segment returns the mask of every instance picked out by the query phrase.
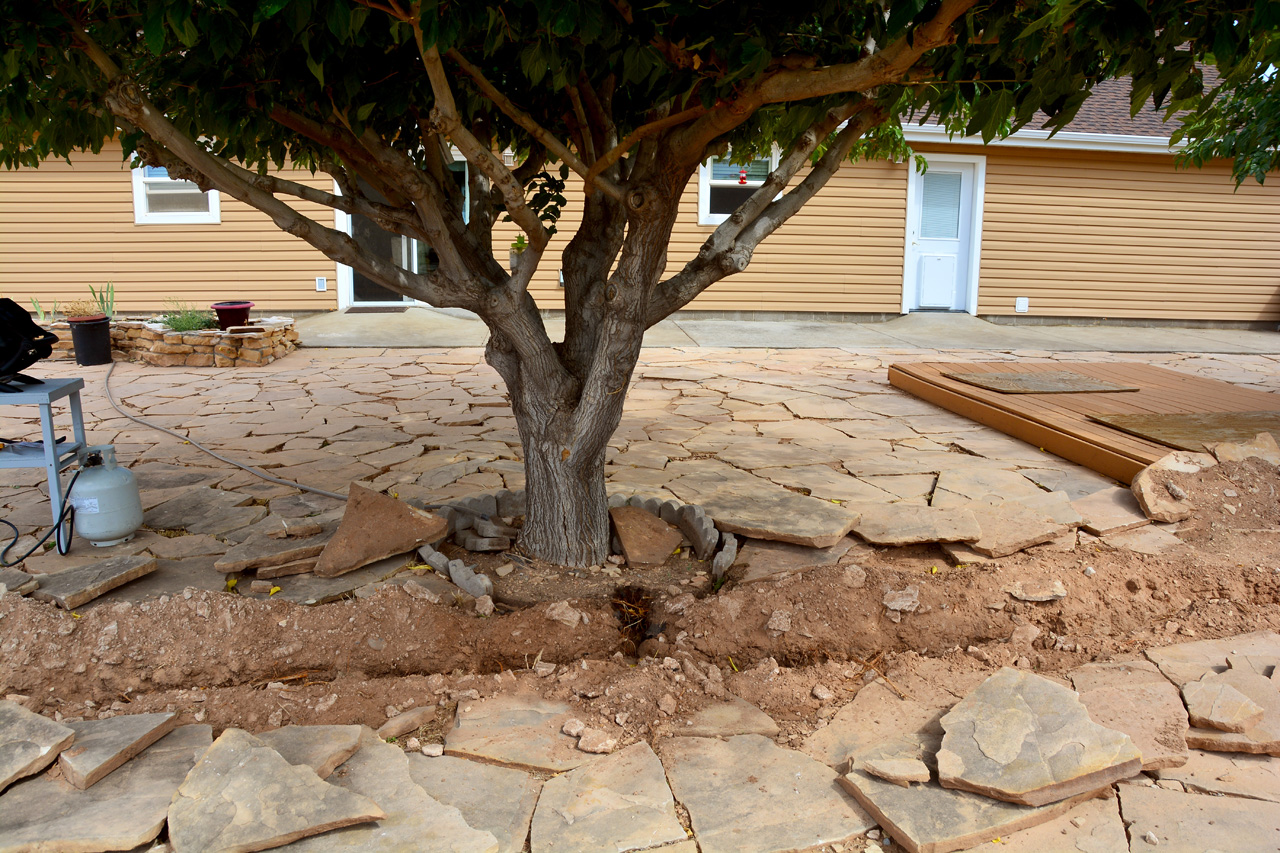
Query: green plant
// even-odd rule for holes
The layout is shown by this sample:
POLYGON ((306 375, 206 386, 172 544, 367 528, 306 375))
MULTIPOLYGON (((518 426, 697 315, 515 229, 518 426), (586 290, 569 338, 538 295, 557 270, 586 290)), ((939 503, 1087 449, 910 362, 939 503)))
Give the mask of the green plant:
POLYGON ((156 318, 175 332, 188 332, 216 328, 218 324, 213 312, 194 308, 184 303, 168 301, 168 310, 156 318))
POLYGON ((511 250, 518 254, 523 253, 528 247, 528 245, 525 234, 521 233, 511 245, 511 250))
MULTIPOLYGON (((48 315, 42 307, 40 303, 36 298, 31 298, 31 302, 36 312, 38 321, 42 323, 47 321, 48 315)), ((55 311, 56 309, 56 302, 55 304, 55 311)))
POLYGON ((97 309, 103 314, 110 316, 115 315, 115 285, 108 281, 99 291, 95 291, 91 283, 88 287, 88 293, 93 301, 97 302, 97 309))

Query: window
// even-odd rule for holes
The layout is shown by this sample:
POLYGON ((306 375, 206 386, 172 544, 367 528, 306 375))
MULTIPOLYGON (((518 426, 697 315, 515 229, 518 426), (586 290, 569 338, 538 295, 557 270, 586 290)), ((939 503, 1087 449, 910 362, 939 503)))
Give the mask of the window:
POLYGON ((170 178, 165 167, 145 166, 132 170, 135 224, 220 224, 220 201, 218 192, 214 189, 204 193, 192 182, 170 178))
POLYGON ((700 167, 699 186, 699 214, 698 223, 702 225, 716 225, 723 222, 760 187, 777 163, 776 149, 772 157, 756 159, 745 165, 736 164, 727 159, 712 158, 700 167))

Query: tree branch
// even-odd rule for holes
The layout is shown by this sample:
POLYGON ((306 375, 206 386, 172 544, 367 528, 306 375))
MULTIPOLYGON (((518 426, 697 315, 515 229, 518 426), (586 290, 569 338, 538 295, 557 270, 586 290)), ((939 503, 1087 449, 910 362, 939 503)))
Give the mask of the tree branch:
POLYGON ((611 149, 595 162, 584 179, 589 191, 596 177, 620 160, 630 149, 643 140, 662 131, 699 118, 708 111, 702 104, 698 106, 646 123, 633 131, 618 144, 611 149))
MULTIPOLYGON (((589 167, 556 137, 540 125, 530 116, 521 110, 491 83, 480 70, 452 48, 446 55, 459 65, 485 95, 506 115, 527 132, 553 155, 558 158, 585 179, 590 171, 589 167)), ((616 199, 622 199, 621 190, 608 181, 595 180, 600 189, 616 199)))

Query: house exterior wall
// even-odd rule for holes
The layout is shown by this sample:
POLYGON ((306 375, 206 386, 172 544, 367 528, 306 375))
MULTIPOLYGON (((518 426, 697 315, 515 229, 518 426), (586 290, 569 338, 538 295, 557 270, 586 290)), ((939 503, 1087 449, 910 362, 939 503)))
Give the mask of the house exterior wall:
MULTIPOLYGON (((1031 317, 1097 317, 1280 322, 1280 178, 1261 187, 1247 182, 1236 191, 1225 164, 1179 172, 1168 155, 929 144, 917 144, 918 151, 981 154, 987 159, 978 307, 981 315, 1014 315, 1015 297, 1029 298, 1031 317)), ((219 299, 250 298, 261 311, 284 313, 337 308, 337 266, 301 241, 278 230, 263 214, 224 196, 220 225, 134 225, 131 175, 117 148, 32 170, 0 171, 0 292, 26 306, 33 295, 44 305, 88 296, 87 286, 113 281, 121 313, 159 310, 171 299, 199 306, 219 299), (315 292, 315 277, 327 277, 329 292, 315 292)), ((691 310, 896 313, 901 309, 907 202, 907 165, 863 162, 844 166, 816 198, 759 247, 748 270, 717 283, 687 307, 691 310)), ((558 275, 560 253, 580 221, 577 184, 570 182, 569 205, 530 288, 541 308, 564 308, 558 275)), ((669 251, 668 276, 677 273, 714 228, 698 224, 696 177, 683 196, 669 251)), ((511 223, 499 223, 493 240, 501 258, 517 232, 511 223)), ((326 225, 334 222, 331 210, 299 202, 297 207, 326 225)), ((287 177, 330 190, 329 177, 289 171, 287 177)))
MULTIPOLYGON (((216 300, 251 299, 259 310, 279 313, 336 308, 336 264, 298 239, 279 230, 262 213, 222 195, 220 224, 135 225, 130 168, 117 145, 95 154, 73 156, 71 165, 51 159, 38 169, 0 170, 0 292, 30 309, 33 296, 49 311, 53 302, 89 298, 88 285, 99 288, 112 281, 119 313, 163 310, 168 299, 203 307, 216 300), (320 294, 314 289, 317 275, 328 278, 328 291, 320 294)), ((285 177, 329 189, 333 180, 303 171, 287 171, 285 177)), ((330 225, 334 221, 331 210, 299 202, 296 207, 330 225)))

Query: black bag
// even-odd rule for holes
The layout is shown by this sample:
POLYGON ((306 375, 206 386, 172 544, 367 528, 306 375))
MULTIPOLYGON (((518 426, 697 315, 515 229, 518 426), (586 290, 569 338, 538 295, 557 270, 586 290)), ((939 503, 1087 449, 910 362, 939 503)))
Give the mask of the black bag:
POLYGON ((5 391, 13 392, 19 390, 8 385, 15 381, 27 384, 40 384, 41 380, 23 375, 19 372, 51 354, 53 344, 59 340, 56 335, 43 329, 36 324, 28 313, 9 298, 0 298, 0 392, 5 391))

